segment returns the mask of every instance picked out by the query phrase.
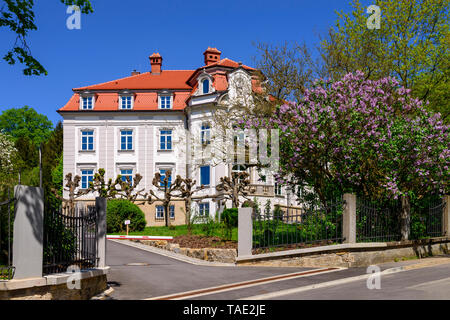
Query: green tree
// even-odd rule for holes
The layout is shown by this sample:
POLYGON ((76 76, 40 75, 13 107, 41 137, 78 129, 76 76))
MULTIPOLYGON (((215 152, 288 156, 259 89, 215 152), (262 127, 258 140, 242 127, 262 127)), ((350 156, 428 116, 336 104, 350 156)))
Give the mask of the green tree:
MULTIPOLYGON (((16 35, 16 39, 12 49, 9 50, 3 58, 8 64, 12 65, 16 64, 17 61, 25 66, 23 70, 23 74, 28 76, 35 75, 47 75, 48 73, 38 60, 33 56, 27 42, 27 37, 30 31, 37 30, 37 27, 35 23, 35 15, 33 10, 34 2, 33 0, 4 0, 5 4, 0 7, 0 28, 3 27, 8 28, 16 35)), ((91 4, 89 0, 60 0, 60 2, 66 5, 75 5, 79 7, 82 13, 88 14, 93 12, 91 4)))
POLYGON ((52 122, 44 115, 37 112, 28 106, 25 106, 21 108, 13 108, 4 110, 0 116, 0 127, 2 132, 11 136, 15 143, 20 137, 26 137, 30 139, 36 147, 45 142, 50 138, 53 127, 52 122))
POLYGON ((1 150, 0 157, 0 192, 2 192, 7 188, 13 186, 13 176, 17 170, 17 160, 19 156, 18 152, 10 138, 10 137, 4 134, 0 133, 0 146, 1 150))
POLYGON ((52 132, 48 140, 43 144, 42 151, 42 166, 43 184, 46 206, 50 208, 57 209, 61 202, 53 193, 52 189, 60 190, 60 195, 62 195, 63 181, 63 130, 62 123, 60 121, 52 132))
POLYGON ((337 12, 339 17, 335 26, 331 28, 327 37, 321 42, 321 53, 327 71, 332 80, 338 80, 347 73, 359 70, 364 72, 368 78, 376 80, 384 77, 391 76, 397 78, 402 86, 412 89, 412 95, 422 100, 430 102, 428 109, 435 112, 440 112, 446 124, 450 121, 450 46, 449 13, 449 0, 376 0, 375 4, 381 8, 381 24, 380 29, 367 29, 367 20, 369 16, 359 0, 353 0, 351 4, 353 9, 351 13, 337 12))

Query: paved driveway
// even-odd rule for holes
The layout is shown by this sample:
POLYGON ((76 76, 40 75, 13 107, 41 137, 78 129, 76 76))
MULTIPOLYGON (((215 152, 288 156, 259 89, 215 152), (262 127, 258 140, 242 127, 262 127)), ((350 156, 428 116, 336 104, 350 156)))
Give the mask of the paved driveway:
POLYGON ((109 283, 115 290, 112 296, 115 299, 143 299, 210 287, 274 276, 310 270, 306 268, 282 268, 260 267, 217 267, 195 265, 135 248, 108 240, 107 247, 107 264, 112 268, 108 277, 109 283))
POLYGON ((196 265, 116 242, 108 241, 107 254, 107 264, 112 268, 107 280, 115 290, 112 299, 143 299, 158 298, 203 300, 271 299, 293 300, 316 299, 450 299, 450 257, 443 257, 383 264, 378 267, 389 272, 381 276, 381 289, 368 290, 367 284, 367 268, 340 269, 336 268, 298 268, 215 266, 196 265))

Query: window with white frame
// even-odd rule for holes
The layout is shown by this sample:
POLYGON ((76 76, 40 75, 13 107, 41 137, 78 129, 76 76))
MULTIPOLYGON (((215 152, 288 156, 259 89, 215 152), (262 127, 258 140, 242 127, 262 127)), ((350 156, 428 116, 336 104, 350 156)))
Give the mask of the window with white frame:
POLYGON ((94 177, 94 170, 90 169, 85 169, 87 170, 82 169, 81 172, 81 189, 87 189, 89 186, 90 182, 92 182, 94 177))
MULTIPOLYGON (((232 173, 236 173, 247 172, 247 166, 241 164, 237 164, 232 167, 232 173)), ((238 181, 243 182, 243 179, 241 178, 238 179, 240 180, 238 181)))
POLYGON ((275 195, 282 195, 282 185, 278 183, 275 183, 274 189, 275 195))
POLYGON ((133 107, 133 96, 129 95, 125 96, 125 95, 120 97, 120 109, 125 110, 131 110, 133 107))
POLYGON ((121 130, 120 133, 120 150, 133 150, 133 130, 121 130))
POLYGON ((82 131, 81 132, 81 150, 84 151, 93 151, 94 149, 94 130, 84 130, 82 131))
POLYGON ((204 79, 202 82, 202 93, 204 94, 208 94, 210 90, 210 83, 209 79, 204 79))
POLYGON ((120 170, 121 180, 125 182, 129 181, 130 185, 134 184, 133 183, 133 170, 131 169, 122 169, 120 170))
POLYGON ((93 108, 93 96, 84 96, 82 97, 81 98, 81 109, 84 110, 92 110, 93 108))
POLYGON ((164 218, 164 207, 162 206, 156 206, 156 217, 155 215, 156 220, 163 220, 164 218))
POLYGON ((172 109, 172 95, 160 95, 159 98, 159 108, 162 109, 172 109))
POLYGON ((209 216, 209 202, 205 202, 207 203, 199 203, 199 216, 205 217, 209 216))
MULTIPOLYGON (((160 206, 156 206, 156 217, 155 215, 156 220, 163 220, 164 218, 164 206, 158 205, 160 206)), ((175 209, 174 205, 170 205, 172 206, 169 206, 169 218, 172 220, 176 219, 175 218, 175 209)))
POLYGON ((210 144, 211 140, 210 124, 206 123, 203 123, 201 127, 201 141, 202 145, 210 144))
POLYGON ((172 130, 168 130, 165 129, 161 130, 160 131, 160 150, 172 150, 172 130))

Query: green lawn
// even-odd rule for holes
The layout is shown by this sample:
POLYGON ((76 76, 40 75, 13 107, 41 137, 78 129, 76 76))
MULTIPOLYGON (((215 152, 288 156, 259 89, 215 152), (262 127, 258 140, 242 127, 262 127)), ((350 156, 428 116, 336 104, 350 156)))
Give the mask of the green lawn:
MULTIPOLYGON (((129 235, 150 236, 170 236, 174 237, 188 234, 188 230, 186 225, 180 225, 182 226, 162 227, 147 227, 142 231, 134 232, 130 232, 129 235)), ((192 230, 191 234, 196 235, 201 235, 205 236, 208 234, 207 230, 207 226, 203 224, 196 224, 192 226, 192 230)), ((222 225, 217 225, 213 229, 210 235, 218 237, 224 239, 224 231, 222 225)), ((232 233, 232 240, 237 241, 237 228, 233 228, 232 233)), ((126 231, 121 233, 110 233, 116 235, 126 235, 126 231)))

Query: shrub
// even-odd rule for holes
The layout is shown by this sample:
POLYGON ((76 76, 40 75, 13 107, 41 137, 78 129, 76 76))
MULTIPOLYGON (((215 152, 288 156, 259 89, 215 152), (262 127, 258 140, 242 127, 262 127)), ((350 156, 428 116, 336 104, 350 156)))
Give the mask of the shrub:
POLYGON ((238 226, 238 209, 236 208, 231 208, 229 209, 224 209, 221 216, 221 221, 223 222, 224 226, 224 235, 226 239, 231 240, 233 228, 238 226))
POLYGON ((127 200, 117 199, 109 200, 107 206, 107 233, 118 232, 122 232, 126 230, 126 226, 124 224, 125 220, 130 220, 129 231, 143 231, 146 225, 145 215, 139 207, 133 203, 127 200))
POLYGON ((221 215, 221 221, 222 221, 226 224, 224 225, 228 225, 231 227, 238 227, 238 209, 236 208, 232 208, 228 209, 224 209, 221 215))

